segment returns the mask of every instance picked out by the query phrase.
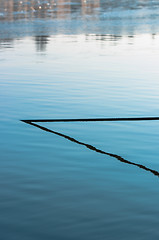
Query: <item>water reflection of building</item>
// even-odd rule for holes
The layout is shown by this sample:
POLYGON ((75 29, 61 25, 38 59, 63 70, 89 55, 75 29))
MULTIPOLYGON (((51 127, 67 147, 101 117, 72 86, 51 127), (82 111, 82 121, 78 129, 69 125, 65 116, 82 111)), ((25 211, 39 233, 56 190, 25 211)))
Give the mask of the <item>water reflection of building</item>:
POLYGON ((82 6, 82 14, 85 15, 89 15, 94 13, 95 9, 99 8, 100 6, 100 0, 91 1, 89 0, 90 1, 86 0, 81 0, 82 6))
MULTIPOLYGON (((119 7, 120 8, 128 9, 146 7, 153 7, 152 1, 148 0, 131 0, 123 2, 122 0, 107 0, 109 1, 101 0, 48 0, 44 1, 40 0, 0 0, 0 20, 10 20, 25 18, 32 18, 36 17, 43 18, 47 17, 54 18, 63 18, 70 17, 72 13, 78 12, 83 15, 91 15, 97 13, 97 9, 101 7, 103 11, 111 10, 119 7)), ((159 2, 154 5, 159 7, 159 2)))
POLYGON ((94 9, 100 7, 100 0, 46 0, 48 1, 33 0, 27 1, 29 0, 0 0, 0 20, 9 20, 11 21, 15 19, 30 18, 38 17, 41 18, 49 17, 54 18, 64 18, 68 17, 73 13, 78 11, 79 13, 86 14, 92 14, 94 11, 94 9))
MULTIPOLYGON (((150 6, 150 0, 130 0, 123 4, 123 0, 107 0, 109 1, 101 0, 45 0, 0 0, 0 21, 13 21, 19 19, 23 19, 46 18, 55 19, 76 18, 80 17, 79 19, 83 18, 84 21, 79 21, 80 25, 73 24, 75 28, 86 35, 86 41, 92 38, 97 41, 101 42, 110 42, 116 44, 120 41, 122 37, 124 32, 128 35, 134 35, 135 29, 137 27, 141 24, 142 19, 138 20, 137 25, 132 24, 132 14, 131 19, 122 17, 122 11, 119 10, 119 14, 115 15, 114 12, 111 16, 112 9, 116 9, 120 5, 126 8, 131 7, 135 1, 136 6, 150 6), (87 15, 92 17, 88 19, 98 18, 99 22, 97 21, 87 21, 87 15), (126 22, 131 20, 130 24, 126 22), (119 19, 121 16, 120 23, 119 25, 119 19), (89 34, 93 32, 93 35, 89 34)), ((14 31, 11 31, 7 28, 2 28, 0 38, 7 39, 16 38, 13 35, 20 37, 22 31, 22 36, 29 31, 31 32, 31 35, 36 36, 35 39, 36 47, 37 51, 45 51, 49 38, 48 36, 52 34, 56 34, 59 32, 66 33, 72 28, 65 23, 66 22, 55 21, 55 24, 47 24, 47 21, 37 21, 36 24, 31 24, 26 21, 26 25, 22 23, 22 28, 24 25, 24 29, 19 28, 15 28, 14 31)), ((151 32, 154 33, 156 32, 156 25, 150 24, 151 32)), ((13 30, 12 29, 12 24, 7 25, 13 30)), ((136 19, 134 15, 134 23, 136 23, 136 19)), ((3 46, 3 43, 0 42, 0 45, 3 46)), ((74 32, 74 28, 71 33, 74 32)), ((147 19, 149 17, 146 15, 147 19)), ((159 7, 159 1, 158 4, 159 7)))
POLYGON ((37 52, 45 52, 46 51, 46 47, 48 43, 49 39, 49 36, 35 36, 35 38, 36 48, 37 52))
POLYGON ((14 39, 6 38, 2 39, 0 39, 0 49, 3 48, 1 49, 6 48, 6 49, 9 48, 13 48, 14 39))

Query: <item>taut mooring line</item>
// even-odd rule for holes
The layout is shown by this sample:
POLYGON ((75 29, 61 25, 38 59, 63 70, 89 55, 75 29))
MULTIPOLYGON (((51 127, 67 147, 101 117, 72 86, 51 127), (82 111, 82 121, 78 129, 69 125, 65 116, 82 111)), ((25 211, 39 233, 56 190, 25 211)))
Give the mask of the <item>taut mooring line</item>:
POLYGON ((104 154, 108 156, 113 157, 120 161, 121 162, 136 166, 137 167, 151 173, 156 176, 159 177, 159 172, 155 170, 148 168, 145 166, 141 164, 135 163, 127 160, 120 156, 119 155, 103 151, 89 144, 81 142, 77 140, 76 139, 61 133, 54 131, 35 123, 33 122, 68 122, 91 121, 142 121, 155 120, 159 120, 159 117, 144 117, 140 118, 101 118, 83 119, 55 119, 29 120, 21 120, 21 121, 31 125, 40 129, 44 131, 49 132, 62 137, 70 141, 86 147, 91 150, 101 154, 104 154))
POLYGON ((106 121, 150 121, 159 120, 159 117, 131 117, 127 118, 90 118, 68 119, 40 119, 24 120, 20 120, 27 123, 34 122, 89 122, 106 121))

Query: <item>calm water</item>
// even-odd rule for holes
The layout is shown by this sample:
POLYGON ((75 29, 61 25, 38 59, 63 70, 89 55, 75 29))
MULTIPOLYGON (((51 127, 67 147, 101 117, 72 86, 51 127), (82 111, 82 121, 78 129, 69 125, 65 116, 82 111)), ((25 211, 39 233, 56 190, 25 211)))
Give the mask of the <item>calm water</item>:
POLYGON ((159 177, 147 169, 159 171, 159 121, 113 122, 63 122, 59 123, 47 122, 37 123, 41 126, 73 138, 84 145, 78 144, 65 137, 56 135, 20 121, 22 119, 98 118, 103 117, 132 117, 159 116, 159 1, 121 1, 82 1, 78 0, 40 1, 6 1, 0 0, 0 7, 0 161, 0 240, 41 240, 45 239, 68 240, 114 240, 123 239, 140 240, 159 239, 159 233, 159 177), (109 154, 115 154, 136 165, 124 163, 109 154), (91 149, 87 145, 94 147, 108 154, 102 154, 91 149))

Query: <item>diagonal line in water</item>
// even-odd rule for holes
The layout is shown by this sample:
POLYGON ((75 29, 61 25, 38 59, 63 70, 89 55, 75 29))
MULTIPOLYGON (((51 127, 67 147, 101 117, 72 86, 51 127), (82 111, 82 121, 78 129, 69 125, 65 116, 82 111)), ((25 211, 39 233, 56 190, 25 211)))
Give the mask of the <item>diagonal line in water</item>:
POLYGON ((143 117, 141 118, 104 118, 100 119, 102 118, 83 119, 56 119, 30 120, 21 120, 21 121, 31 125, 40 129, 44 131, 49 132, 62 137, 70 141, 86 147, 91 150, 101 154, 104 154, 111 157, 115 158, 121 162, 126 163, 130 165, 132 165, 151 173, 156 176, 159 177, 159 172, 155 170, 149 168, 141 164, 136 163, 131 161, 129 161, 120 156, 119 155, 103 151, 89 144, 76 140, 76 139, 64 134, 54 131, 35 123, 36 122, 68 122, 90 121, 142 121, 155 120, 159 120, 159 117, 147 117, 143 118, 143 117))

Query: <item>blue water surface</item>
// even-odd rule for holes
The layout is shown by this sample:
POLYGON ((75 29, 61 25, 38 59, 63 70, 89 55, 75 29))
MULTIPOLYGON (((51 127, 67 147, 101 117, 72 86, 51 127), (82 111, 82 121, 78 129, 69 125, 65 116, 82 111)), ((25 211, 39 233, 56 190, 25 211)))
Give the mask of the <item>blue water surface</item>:
POLYGON ((20 121, 26 119, 100 118, 105 117, 146 117, 159 116, 159 70, 158 66, 159 46, 159 18, 158 13, 159 5, 158 1, 65 1, 0 1, 0 130, 1 134, 0 143, 0 235, 2 240, 37 240, 45 239, 66 240, 102 240, 106 239, 113 240, 140 240, 159 239, 158 227, 159 223, 159 177, 147 169, 159 172, 159 121, 113 122, 65 122, 61 123, 45 122, 37 123, 41 126, 73 138, 82 143, 90 145, 108 154, 103 154, 66 138, 20 121), (119 156, 135 165, 120 161, 108 153, 119 156), (136 165, 142 165, 145 169, 136 165))

